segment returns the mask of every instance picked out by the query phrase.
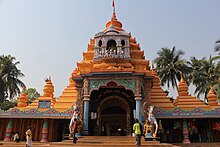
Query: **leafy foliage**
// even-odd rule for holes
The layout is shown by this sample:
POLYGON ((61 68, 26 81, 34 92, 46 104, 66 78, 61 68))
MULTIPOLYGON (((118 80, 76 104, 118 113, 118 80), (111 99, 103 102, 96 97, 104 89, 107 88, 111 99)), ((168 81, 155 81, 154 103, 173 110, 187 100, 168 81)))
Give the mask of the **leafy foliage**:
POLYGON ((15 101, 8 100, 4 100, 4 102, 0 102, 0 109, 5 111, 10 109, 11 108, 12 108, 17 105, 17 102, 15 101))
POLYGON ((216 95, 217 95, 218 99, 220 99, 220 82, 216 83, 218 84, 213 85, 213 90, 216 95))
POLYGON ((161 83, 162 86, 167 85, 168 88, 170 88, 170 82, 172 85, 172 87, 177 89, 177 81, 180 81, 181 79, 181 73, 187 82, 189 81, 186 75, 188 75, 191 71, 191 69, 188 64, 189 64, 185 59, 181 59, 184 54, 185 53, 181 50, 176 50, 174 46, 172 49, 166 48, 162 48, 162 50, 157 53, 158 57, 155 58, 156 67, 156 71, 159 77, 160 77, 161 83))
POLYGON ((215 49, 214 47, 215 52, 219 52, 218 54, 220 54, 220 41, 219 39, 217 42, 216 40, 215 49))
POLYGON ((198 98, 201 94, 204 94, 206 99, 208 93, 210 89, 210 85, 214 85, 218 84, 218 79, 220 78, 220 74, 219 70, 220 68, 219 64, 216 63, 218 62, 215 62, 218 58, 210 56, 208 60, 204 57, 203 58, 199 60, 194 57, 191 57, 191 65, 193 70, 191 74, 193 84, 196 86, 195 92, 196 93, 198 98))
POLYGON ((24 77, 24 75, 17 67, 17 65, 21 62, 16 62, 16 58, 11 56, 12 55, 3 55, 1 56, 0 57, 0 102, 3 102, 7 97, 11 99, 12 97, 17 96, 20 92, 19 86, 20 87, 25 87, 25 84, 18 78, 24 77))
POLYGON ((28 104, 32 103, 36 98, 40 97, 40 95, 36 90, 35 88, 27 88, 29 89, 25 89, 24 92, 27 94, 28 98, 28 104))

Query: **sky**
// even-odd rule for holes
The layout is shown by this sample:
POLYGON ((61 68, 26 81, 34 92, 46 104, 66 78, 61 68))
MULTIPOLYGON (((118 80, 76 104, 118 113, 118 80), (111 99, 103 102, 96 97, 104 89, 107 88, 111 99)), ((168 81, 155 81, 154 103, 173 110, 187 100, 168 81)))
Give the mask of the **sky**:
MULTIPOLYGON (((69 79, 78 62, 82 61, 82 53, 87 51, 87 47, 90 40, 97 33, 105 29, 105 24, 110 20, 112 13, 112 0, 15 0, 0 0, 0 55, 11 55, 16 57, 16 61, 21 61, 18 67, 26 77, 20 79, 26 84, 27 88, 36 88, 41 95, 43 94, 43 88, 45 84, 44 79, 51 76, 52 81, 55 88, 55 97, 59 97, 69 83, 69 79)), ((115 0, 116 13, 118 21, 122 22, 124 30, 132 34, 140 45, 145 55, 145 59, 152 61, 157 55, 158 51, 165 47, 170 48, 175 47, 185 52, 184 58, 188 60, 193 56, 199 59, 203 57, 207 57, 218 54, 214 52, 215 41, 220 39, 220 0, 119 0, 115 0)))

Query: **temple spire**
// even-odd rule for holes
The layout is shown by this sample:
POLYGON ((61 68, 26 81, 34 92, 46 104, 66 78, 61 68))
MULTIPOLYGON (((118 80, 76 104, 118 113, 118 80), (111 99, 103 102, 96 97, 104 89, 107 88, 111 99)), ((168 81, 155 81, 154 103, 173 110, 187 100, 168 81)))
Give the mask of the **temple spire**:
POLYGON ((104 31, 105 32, 110 29, 114 29, 118 31, 124 31, 122 28, 122 23, 117 20, 115 10, 115 5, 114 0, 112 0, 112 5, 113 9, 112 16, 110 21, 106 23, 106 27, 104 31))
POLYGON ((113 11, 112 15, 112 19, 110 20, 117 20, 115 10, 115 5, 114 0, 112 2, 113 11))

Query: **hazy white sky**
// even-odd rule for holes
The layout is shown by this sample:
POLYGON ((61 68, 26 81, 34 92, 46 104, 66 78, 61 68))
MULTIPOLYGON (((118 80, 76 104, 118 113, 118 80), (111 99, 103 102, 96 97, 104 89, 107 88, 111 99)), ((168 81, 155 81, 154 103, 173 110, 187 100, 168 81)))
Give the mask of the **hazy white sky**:
MULTIPOLYGON (((6 55, 10 54, 15 57, 20 63, 19 67, 26 76, 22 79, 26 84, 28 88, 32 87, 36 88, 39 93, 43 94, 44 78, 51 76, 55 88, 55 97, 60 96, 62 92, 69 82, 68 80, 76 66, 76 63, 82 61, 82 52, 86 52, 89 41, 98 32, 104 30, 106 22, 110 20, 112 12, 112 0, 15 0, 0 0, 0 55, 4 54, 6 55)), ((171 48, 175 45, 177 49, 181 49, 186 52, 184 58, 189 59, 192 55, 198 58, 207 57, 211 54, 215 56, 214 49, 214 42, 220 38, 220 0, 119 0, 115 0, 117 19, 123 23, 123 27, 127 32, 131 32, 133 37, 136 37, 137 41, 141 45, 141 49, 144 50, 146 59, 152 60, 156 57, 156 53, 163 47, 167 47, 171 48)))

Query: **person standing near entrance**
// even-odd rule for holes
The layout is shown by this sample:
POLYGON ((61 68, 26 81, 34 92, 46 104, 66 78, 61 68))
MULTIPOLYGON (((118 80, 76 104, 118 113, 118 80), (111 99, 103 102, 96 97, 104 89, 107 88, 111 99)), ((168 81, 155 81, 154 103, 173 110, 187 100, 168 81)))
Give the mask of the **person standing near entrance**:
POLYGON ((106 124, 106 135, 109 136, 111 135, 110 130, 110 123, 108 121, 106 124))
POLYGON ((32 147, 32 135, 31 126, 29 126, 27 131, 26 132, 26 147, 32 147))
POLYGON ((139 147, 140 147, 141 143, 141 134, 142 130, 141 132, 141 126, 139 125, 141 125, 138 120, 139 119, 135 119, 135 124, 133 126, 133 131, 135 134, 136 146, 139 147))
POLYGON ((76 137, 76 133, 78 133, 78 122, 77 118, 74 118, 73 127, 72 126, 73 138, 73 143, 77 143, 75 142, 79 139, 76 137))
POLYGON ((17 131, 13 136, 13 141, 14 141, 18 143, 20 141, 19 134, 17 131))

